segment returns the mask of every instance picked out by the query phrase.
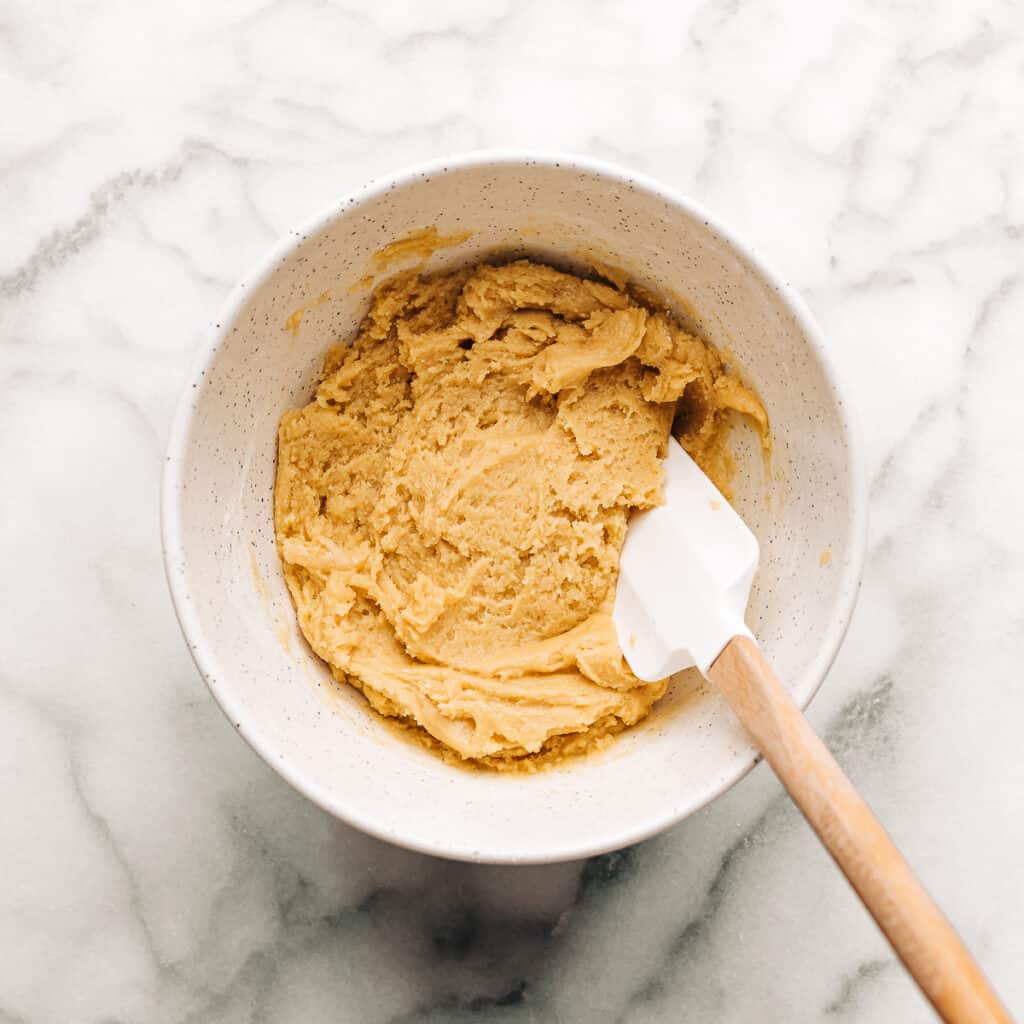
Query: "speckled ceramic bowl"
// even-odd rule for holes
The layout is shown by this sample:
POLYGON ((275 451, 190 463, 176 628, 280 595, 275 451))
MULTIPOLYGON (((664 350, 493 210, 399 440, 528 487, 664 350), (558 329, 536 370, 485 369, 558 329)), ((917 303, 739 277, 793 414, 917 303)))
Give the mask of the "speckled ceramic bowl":
MULTIPOLYGON (((606 752, 533 775, 496 774, 455 769, 385 726, 353 689, 338 687, 299 635, 274 546, 272 507, 277 422, 284 410, 308 402, 327 346, 352 334, 366 307, 374 253, 427 226, 447 237, 472 232, 463 242, 438 249, 426 263, 433 270, 496 253, 526 253, 568 264, 592 257, 618 266, 669 299, 683 318, 733 357, 758 389, 771 416, 775 450, 769 475, 752 449, 744 457, 736 505, 759 537, 763 558, 747 618, 799 705, 805 705, 819 686, 841 642, 854 604, 864 550, 865 486, 848 405, 818 329, 806 308, 778 276, 696 204, 634 174, 586 159, 485 152, 425 166, 368 185, 286 239, 235 289, 194 366, 173 425, 163 489, 163 535, 167 573, 178 617, 196 663, 230 721, 261 757, 322 808, 372 835, 431 854, 487 862, 530 863, 577 858, 634 843, 681 820, 735 783, 754 764, 754 751, 718 695, 692 678, 679 678, 650 719, 619 738, 606 752)), ((417 262, 413 255, 379 274, 417 262)))

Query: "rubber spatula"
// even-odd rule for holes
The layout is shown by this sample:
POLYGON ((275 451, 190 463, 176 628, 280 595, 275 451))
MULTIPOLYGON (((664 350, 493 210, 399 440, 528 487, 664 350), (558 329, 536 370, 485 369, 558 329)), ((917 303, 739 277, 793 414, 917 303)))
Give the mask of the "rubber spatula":
POLYGON ((674 439, 670 439, 665 469, 664 505, 633 515, 622 552, 614 615, 620 646, 633 672, 642 680, 656 681, 693 665, 719 689, 800 810, 846 876, 908 970, 943 1020, 955 1022, 1006 1021, 1012 1020, 967 949, 768 665, 743 618, 759 556, 756 538, 707 477, 674 439))

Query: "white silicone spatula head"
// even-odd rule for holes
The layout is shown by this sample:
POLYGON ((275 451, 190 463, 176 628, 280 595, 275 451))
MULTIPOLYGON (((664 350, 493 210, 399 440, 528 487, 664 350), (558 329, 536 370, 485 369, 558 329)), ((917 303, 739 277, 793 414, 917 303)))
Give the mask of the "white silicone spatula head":
POLYGON ((704 673, 733 636, 751 636, 744 622, 744 614, 759 556, 758 541, 721 494, 674 438, 670 438, 665 463, 664 505, 635 514, 630 522, 620 561, 620 573, 613 616, 621 648, 633 672, 642 680, 654 681, 695 665, 704 673))

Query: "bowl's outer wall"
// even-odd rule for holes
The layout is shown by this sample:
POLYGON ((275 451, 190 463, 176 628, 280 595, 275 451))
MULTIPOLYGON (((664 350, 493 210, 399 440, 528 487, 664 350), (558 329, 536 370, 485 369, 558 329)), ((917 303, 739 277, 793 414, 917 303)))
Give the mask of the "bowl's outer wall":
POLYGON ((650 720, 618 739, 609 752, 534 775, 503 775, 455 769, 383 726, 352 689, 337 687, 298 634, 274 544, 272 506, 277 424, 282 412, 309 400, 328 344, 351 336, 366 307, 369 289, 360 286, 374 253, 397 238, 433 224, 442 234, 473 231, 467 242, 435 252, 429 270, 499 252, 533 254, 575 264, 589 255, 626 269, 634 279, 669 297, 679 313, 731 356, 759 391, 771 417, 775 447, 768 476, 753 449, 744 458, 736 503, 761 542, 762 558, 748 620, 797 702, 806 704, 829 668, 852 609, 862 559, 863 497, 849 419, 809 317, 794 297, 692 205, 618 171, 583 161, 479 159, 409 174, 352 196, 314 229, 281 246, 259 274, 240 284, 187 388, 173 433, 165 482, 164 528, 168 573, 179 616, 197 662, 230 720, 268 762, 321 806, 377 836, 438 855, 498 862, 538 862, 572 858, 626 845, 668 826, 723 791, 753 765, 753 750, 717 694, 683 679, 650 720))

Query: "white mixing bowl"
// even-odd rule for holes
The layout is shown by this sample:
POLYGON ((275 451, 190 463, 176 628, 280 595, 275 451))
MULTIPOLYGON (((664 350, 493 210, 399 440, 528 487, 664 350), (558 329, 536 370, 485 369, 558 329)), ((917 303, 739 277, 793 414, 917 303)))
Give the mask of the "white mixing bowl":
MULTIPOLYGON (((681 678, 648 720, 623 735, 603 753, 531 775, 490 773, 453 767, 383 724, 354 689, 337 686, 299 635, 275 549, 272 510, 277 424, 283 411, 309 401, 328 345, 352 335, 367 305, 366 277, 374 254, 395 240, 432 225, 444 236, 472 232, 464 242, 437 250, 426 263, 431 271, 496 253, 524 253, 566 264, 590 255, 624 268, 638 281, 671 300, 682 317, 733 358, 761 394, 771 419, 775 450, 767 476, 753 449, 744 457, 736 504, 761 541, 762 559, 747 619, 799 705, 807 705, 837 652, 854 605, 864 551, 866 487, 850 411, 819 331, 801 300, 747 248, 696 204, 641 176, 587 159, 513 153, 478 153, 409 170, 363 188, 281 243, 234 291, 197 361, 173 423, 163 489, 162 521, 166 568, 175 607, 196 663, 230 721, 263 759, 323 809, 382 839, 432 854, 481 862, 538 863, 588 856, 636 842, 679 821, 734 784, 754 764, 755 752, 716 692, 681 678)), ((380 273, 384 276, 416 261, 414 255, 380 273)))

